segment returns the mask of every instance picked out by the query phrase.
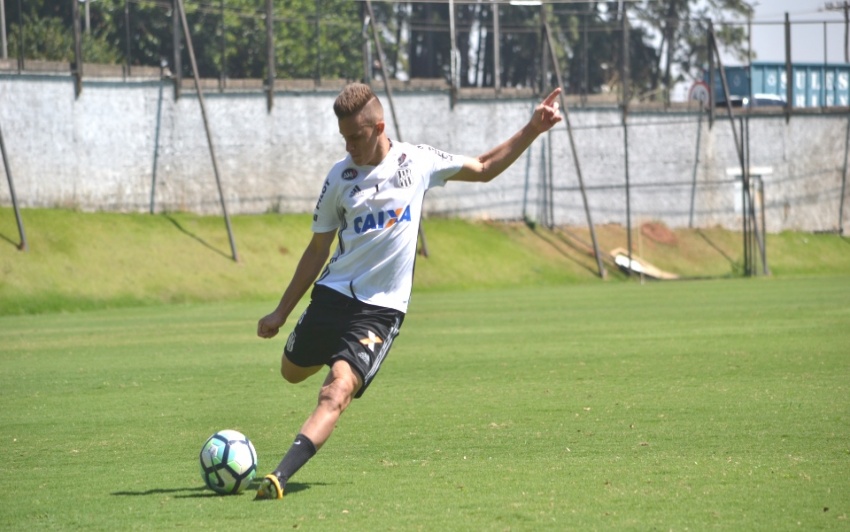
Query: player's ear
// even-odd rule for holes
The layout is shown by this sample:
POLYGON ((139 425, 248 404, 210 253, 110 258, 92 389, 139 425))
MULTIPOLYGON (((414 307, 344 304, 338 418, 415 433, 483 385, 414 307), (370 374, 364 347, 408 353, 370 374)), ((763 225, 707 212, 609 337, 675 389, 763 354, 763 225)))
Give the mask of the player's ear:
POLYGON ((376 130, 379 135, 384 133, 385 127, 385 123, 383 120, 379 120, 375 125, 376 130))

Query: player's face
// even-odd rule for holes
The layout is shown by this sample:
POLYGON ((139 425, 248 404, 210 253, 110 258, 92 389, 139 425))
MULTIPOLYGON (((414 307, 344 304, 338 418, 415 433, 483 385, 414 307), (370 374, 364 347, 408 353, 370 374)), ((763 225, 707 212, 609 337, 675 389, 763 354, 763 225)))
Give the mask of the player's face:
POLYGON ((345 142, 346 150, 351 156, 356 165, 377 165, 380 161, 378 150, 379 140, 381 129, 378 124, 370 123, 364 112, 353 116, 344 118, 339 120, 339 130, 345 142))

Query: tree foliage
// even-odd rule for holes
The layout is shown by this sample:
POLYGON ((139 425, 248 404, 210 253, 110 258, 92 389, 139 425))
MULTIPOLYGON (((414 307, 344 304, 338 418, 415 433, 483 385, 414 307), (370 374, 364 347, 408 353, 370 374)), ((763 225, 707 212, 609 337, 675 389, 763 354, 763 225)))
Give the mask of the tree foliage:
MULTIPOLYGON (((596 0, 582 3, 557 3, 541 6, 516 6, 505 3, 455 3, 455 22, 461 86, 494 86, 496 82, 494 41, 496 31, 495 8, 499 16, 499 85, 503 87, 537 87, 555 84, 542 26, 544 9, 555 41, 555 57, 565 77, 566 90, 577 94, 611 90, 621 82, 623 51, 623 16, 628 20, 628 74, 632 94, 651 96, 681 80, 698 76, 708 57, 707 36, 709 19, 743 19, 751 10, 748 0, 674 0, 626 2, 596 0)), ((275 73, 278 78, 363 78, 368 64, 378 59, 366 21, 365 3, 349 0, 272 0, 275 73)), ((266 0, 183 0, 201 77, 262 78, 267 74, 266 0)), ((174 0, 88 0, 91 31, 83 33, 83 61, 158 66, 164 61, 175 69, 174 0)), ((452 58, 448 2, 374 2, 373 8, 389 75, 396 78, 450 78, 452 58)), ((17 2, 5 2, 11 56, 17 56, 23 35, 23 55, 29 59, 73 61, 73 3, 50 0, 27 0, 20 14, 17 2)), ((716 25, 717 38, 725 50, 742 55, 747 30, 741 25, 716 25)), ((184 38, 179 40, 182 75, 191 75, 184 38)))

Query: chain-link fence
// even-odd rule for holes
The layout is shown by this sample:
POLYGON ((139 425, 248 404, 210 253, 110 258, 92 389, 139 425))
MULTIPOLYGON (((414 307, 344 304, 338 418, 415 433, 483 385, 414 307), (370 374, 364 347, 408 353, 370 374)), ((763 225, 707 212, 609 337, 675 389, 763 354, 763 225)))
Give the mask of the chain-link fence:
MULTIPOLYGON (((299 0, 284 3, 277 0, 82 0, 53 6, 37 0, 1 0, 3 54, 0 69, 15 72, 69 72, 85 76, 144 77, 172 76, 179 83, 193 75, 186 37, 192 40, 198 74, 208 87, 220 90, 268 89, 287 79, 285 86, 318 86, 325 80, 371 80, 386 77, 396 83, 454 90, 459 97, 545 90, 556 83, 553 65, 562 71, 564 89, 578 105, 641 103, 664 106, 701 97, 702 84, 708 81, 708 37, 712 27, 729 65, 735 106, 790 102, 796 107, 847 105, 848 73, 846 58, 828 54, 827 37, 848 32, 843 20, 753 22, 737 13, 716 21, 703 16, 662 20, 652 19, 638 2, 578 2, 559 0, 541 2, 475 1, 401 1, 299 0), (797 30, 819 26, 823 44, 823 60, 792 61, 793 39, 811 41, 811 35, 797 30), (768 36, 783 53, 761 60, 752 52, 753 36, 768 36), (551 58, 544 31, 548 24, 554 44, 551 58), (181 28, 180 5, 185 11, 189 36, 181 28), (754 99, 753 93, 774 95, 774 101, 754 99)), ((720 101, 721 92, 714 87, 714 101, 720 101)))

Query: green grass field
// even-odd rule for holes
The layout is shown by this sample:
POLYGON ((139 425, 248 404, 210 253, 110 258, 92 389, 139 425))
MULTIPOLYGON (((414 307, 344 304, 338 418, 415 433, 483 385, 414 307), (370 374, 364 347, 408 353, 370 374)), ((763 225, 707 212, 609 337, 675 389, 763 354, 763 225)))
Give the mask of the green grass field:
POLYGON ((196 455, 207 436, 223 427, 241 430, 255 442, 262 472, 274 467, 313 405, 320 377, 299 385, 285 384, 277 370, 283 339, 264 341, 254 337, 256 320, 273 306, 280 286, 270 286, 267 301, 191 303, 0 317, 0 414, 5 454, 0 463, 0 529, 143 529, 468 530, 848 530, 850 520, 850 276, 831 276, 663 283, 588 283, 465 290, 417 290, 403 331, 372 388, 345 413, 332 439, 293 480, 284 501, 253 502, 250 494, 222 498, 202 489, 196 455))

